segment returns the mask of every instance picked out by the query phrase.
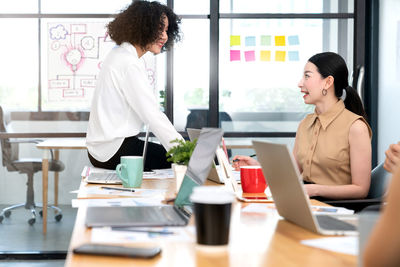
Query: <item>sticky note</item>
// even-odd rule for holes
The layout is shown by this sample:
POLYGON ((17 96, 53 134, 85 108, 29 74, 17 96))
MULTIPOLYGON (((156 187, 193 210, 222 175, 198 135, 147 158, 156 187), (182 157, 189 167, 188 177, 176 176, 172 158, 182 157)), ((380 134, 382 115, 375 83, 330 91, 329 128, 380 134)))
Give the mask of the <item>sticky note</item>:
POLYGON ((239 46, 241 44, 240 37, 240 36, 235 35, 231 35, 230 38, 230 46, 239 46))
POLYGON ((288 51, 288 57, 289 61, 299 61, 299 51, 288 51))
POLYGON ((260 42, 262 46, 270 46, 271 44, 271 36, 269 35, 261 35, 261 39, 260 37, 261 42, 260 42))
POLYGON ((275 51, 275 61, 277 61, 284 62, 285 60, 286 55, 286 51, 275 51))
POLYGON ((255 51, 245 51, 245 61, 247 62, 251 61, 255 61, 255 51))
POLYGON ((245 39, 245 46, 255 46, 256 44, 256 40, 255 36, 247 36, 245 39))
POLYGON ((241 50, 230 50, 230 61, 239 61, 241 60, 240 51, 241 50))
POLYGON ((285 46, 286 44, 285 40, 285 36, 275 36, 275 46, 285 46))
POLYGON ((298 35, 291 35, 293 36, 288 36, 288 44, 291 45, 299 45, 299 39, 298 35))
POLYGON ((261 50, 260 53, 260 60, 263 61, 271 61, 271 51, 267 50, 261 50))

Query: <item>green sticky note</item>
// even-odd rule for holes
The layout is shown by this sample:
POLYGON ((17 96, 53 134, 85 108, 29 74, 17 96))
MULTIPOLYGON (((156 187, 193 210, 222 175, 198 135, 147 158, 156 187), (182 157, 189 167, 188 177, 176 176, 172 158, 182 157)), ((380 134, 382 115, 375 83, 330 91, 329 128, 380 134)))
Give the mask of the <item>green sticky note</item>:
POLYGON ((261 45, 266 46, 270 46, 271 44, 271 36, 269 35, 261 35, 261 45))

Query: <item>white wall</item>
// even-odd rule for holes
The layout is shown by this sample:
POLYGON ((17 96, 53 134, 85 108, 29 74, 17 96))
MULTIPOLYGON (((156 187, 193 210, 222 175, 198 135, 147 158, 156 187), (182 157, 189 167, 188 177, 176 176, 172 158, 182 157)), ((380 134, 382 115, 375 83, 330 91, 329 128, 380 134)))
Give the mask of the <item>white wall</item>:
MULTIPOLYGON (((71 199, 76 198, 76 194, 71 194, 70 191, 78 189, 81 177, 81 172, 84 166, 90 164, 88 159, 86 150, 60 150, 60 159, 66 166, 64 171, 60 172, 59 179, 59 204, 71 204, 71 199)), ((0 166, 0 204, 13 204, 25 202, 26 196, 26 187, 27 175, 14 172, 8 172, 5 167, 0 166)), ((41 132, 45 131, 50 132, 85 132, 86 128, 87 122, 74 122, 62 121, 60 122, 12 122, 12 127, 15 132, 41 132)), ((41 158, 43 151, 38 149, 32 144, 25 144, 20 146, 20 155, 24 157, 33 158, 41 158)), ((34 180, 35 202, 42 202, 42 172, 37 172, 34 176, 34 180)), ((48 203, 54 203, 54 177, 53 172, 49 172, 49 178, 48 203)))
POLYGON ((400 1, 396 0, 380 0, 380 7, 379 43, 379 106, 378 127, 379 131, 378 140, 378 162, 383 162, 385 158, 384 152, 390 144, 400 142, 400 35, 400 1))

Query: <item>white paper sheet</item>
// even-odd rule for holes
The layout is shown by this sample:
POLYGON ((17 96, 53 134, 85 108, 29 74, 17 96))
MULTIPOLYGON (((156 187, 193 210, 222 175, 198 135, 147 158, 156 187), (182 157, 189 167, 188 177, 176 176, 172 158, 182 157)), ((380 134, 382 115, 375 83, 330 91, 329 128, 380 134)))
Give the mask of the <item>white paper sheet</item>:
POLYGON ((96 243, 124 243, 141 242, 162 241, 166 240, 171 241, 195 241, 195 237, 194 226, 189 226, 185 227, 168 227, 134 228, 130 231, 126 231, 114 230, 109 227, 93 228, 91 234, 91 242, 96 243))
MULTIPOLYGON (((355 213, 353 212, 355 211, 340 207, 318 206, 313 206, 315 205, 311 206, 312 211, 314 214, 323 215, 321 214, 328 215, 350 215, 355 213)), ((242 212, 263 213, 271 212, 272 210, 276 210, 275 204, 267 203, 251 203, 244 208, 243 207, 242 212)))
POLYGON ((358 255, 358 237, 354 236, 350 236, 348 237, 332 237, 320 238, 316 239, 302 240, 301 243, 308 246, 314 247, 341 253, 353 255, 358 255))
POLYGON ((153 197, 160 196, 164 197, 166 190, 162 189, 146 189, 134 188, 134 192, 115 190, 102 189, 101 186, 91 186, 89 187, 84 187, 79 190, 72 191, 69 193, 79 193, 91 195, 97 195, 95 194, 106 195, 124 196, 137 197, 153 197))
POLYGON ((241 212, 250 213, 260 213, 277 212, 274 204, 260 203, 251 203, 242 209, 241 212))
POLYGON ((100 207, 123 206, 156 206, 163 205, 161 200, 164 200, 164 197, 158 196, 154 197, 146 198, 123 198, 101 199, 72 199, 71 203, 73 208, 77 208, 83 206, 95 206, 100 207))

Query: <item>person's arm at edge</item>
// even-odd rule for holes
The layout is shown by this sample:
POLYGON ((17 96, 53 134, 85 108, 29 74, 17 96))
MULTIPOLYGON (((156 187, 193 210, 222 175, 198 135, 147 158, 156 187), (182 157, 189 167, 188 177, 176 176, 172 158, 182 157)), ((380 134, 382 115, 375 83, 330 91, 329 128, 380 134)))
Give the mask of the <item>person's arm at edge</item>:
POLYGON ((387 200, 387 204, 383 210, 381 216, 371 234, 365 247, 363 258, 364 265, 367 267, 380 266, 390 267, 391 266, 400 266, 400 214, 399 210, 400 202, 400 168, 397 169, 393 176, 389 189, 387 200))
POLYGON ((398 144, 391 144, 385 153, 386 157, 385 163, 384 164, 384 168, 388 171, 392 173, 393 173, 396 168, 396 167, 400 166, 400 142, 396 143, 398 144))
POLYGON ((316 184, 304 185, 310 197, 311 196, 319 196, 332 199, 355 199, 364 198, 367 196, 370 184, 371 166, 371 160, 372 156, 371 147, 371 142, 369 130, 366 124, 362 120, 358 120, 353 123, 350 129, 349 135, 350 151, 351 172, 352 178, 352 184, 346 185, 320 185, 316 184))

